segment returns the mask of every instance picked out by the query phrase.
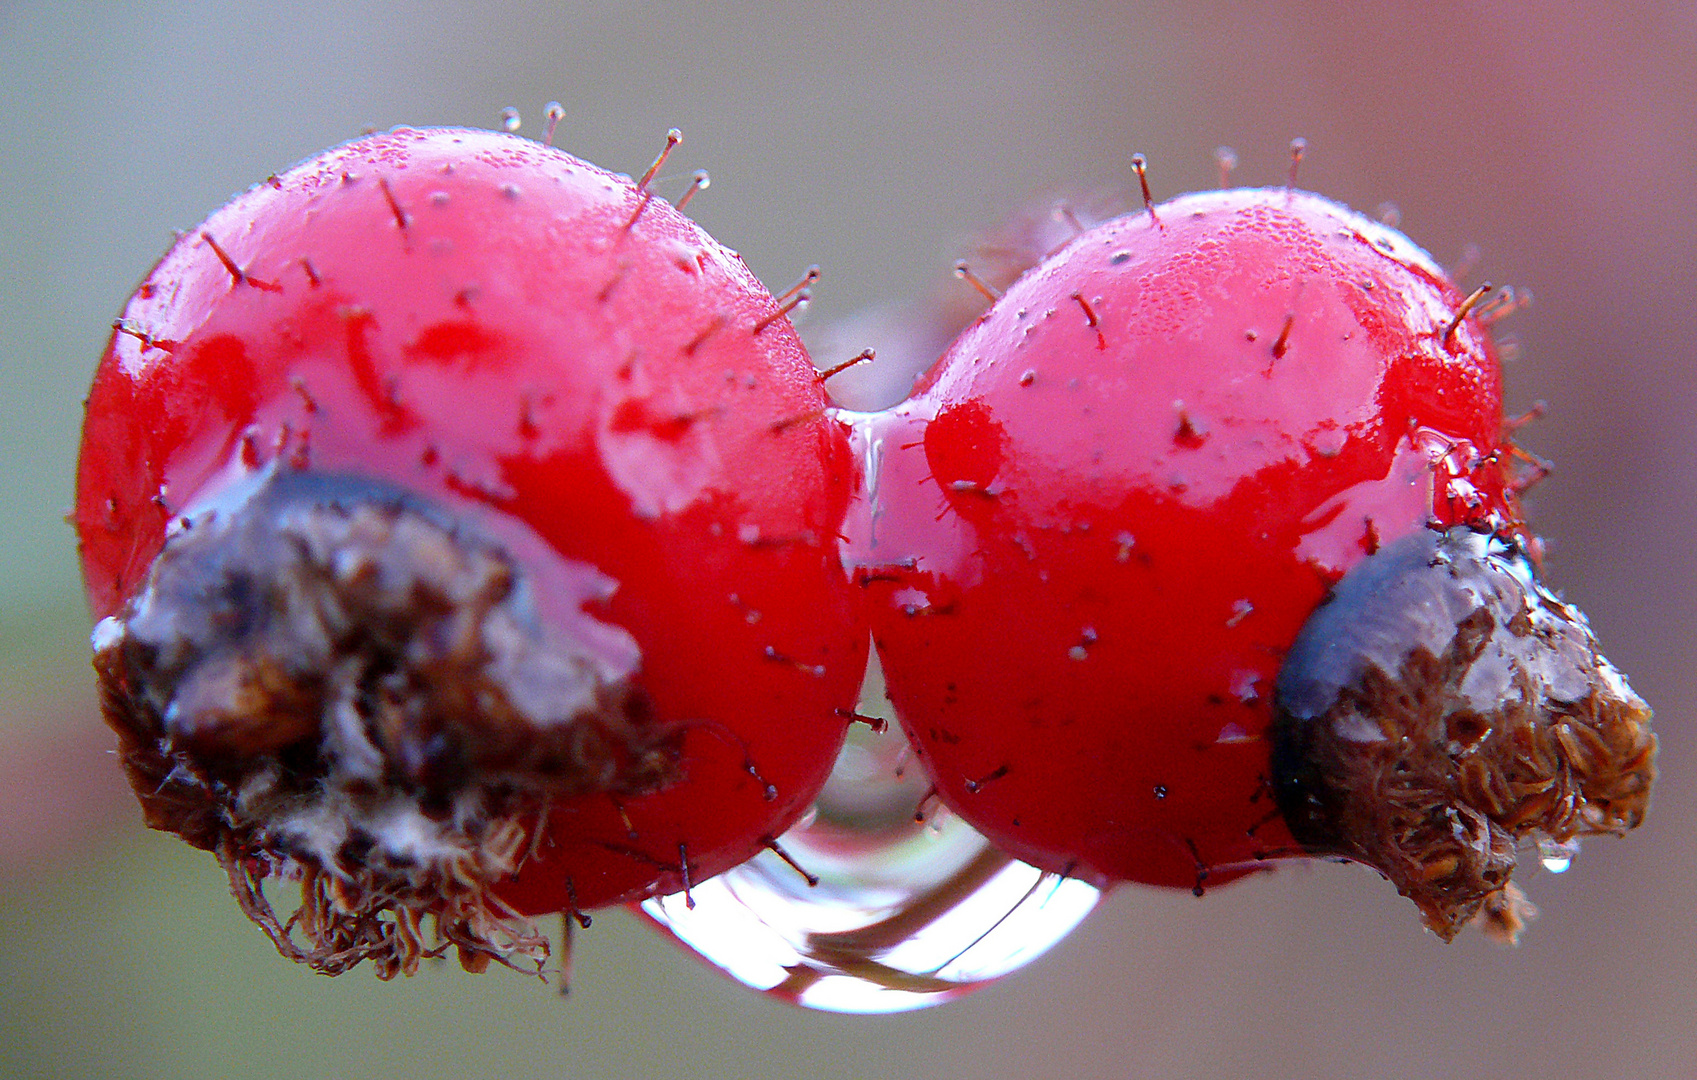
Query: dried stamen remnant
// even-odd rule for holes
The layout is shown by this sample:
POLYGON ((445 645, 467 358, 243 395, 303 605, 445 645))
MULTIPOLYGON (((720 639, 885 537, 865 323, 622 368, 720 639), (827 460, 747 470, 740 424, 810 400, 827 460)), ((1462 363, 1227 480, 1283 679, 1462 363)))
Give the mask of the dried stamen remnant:
POLYGON ((1508 881, 1522 843, 1566 844, 1588 834, 1625 834, 1644 818, 1655 771, 1651 711, 1601 653, 1583 614, 1544 591, 1519 548, 1498 538, 1457 528, 1422 532, 1380 550, 1347 575, 1305 625, 1282 667, 1277 686, 1274 766, 1280 805, 1295 836, 1313 852, 1345 857, 1377 868, 1417 905, 1427 926, 1448 941, 1470 920, 1511 939, 1527 906, 1508 881))
POLYGON ((369 958, 382 978, 415 971, 420 958, 455 950, 466 968, 545 960, 547 940, 487 891, 519 865, 553 798, 594 790, 631 794, 655 790, 678 778, 676 737, 657 729, 633 683, 639 652, 623 629, 588 618, 565 634, 539 620, 530 587, 503 548, 465 535, 415 500, 364 481, 282 472, 265 476, 247 497, 190 518, 169 538, 135 601, 95 629, 95 646, 106 720, 119 733, 124 764, 149 822, 217 855, 243 908, 286 956, 333 975, 369 958), (285 920, 274 914, 261 883, 275 876, 300 882, 302 906, 285 920))

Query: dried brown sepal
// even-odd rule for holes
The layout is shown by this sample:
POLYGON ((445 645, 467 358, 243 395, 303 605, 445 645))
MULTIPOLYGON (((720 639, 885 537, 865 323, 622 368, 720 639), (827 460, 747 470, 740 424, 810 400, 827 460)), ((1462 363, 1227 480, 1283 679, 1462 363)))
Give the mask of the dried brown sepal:
POLYGON ((1468 925, 1502 947, 1516 945, 1527 924, 1538 918, 1538 910, 1516 883, 1510 882, 1501 889, 1488 895, 1468 925))
POLYGON ((417 501, 364 481, 282 472, 264 476, 245 497, 182 520, 127 609, 97 626, 95 660, 106 718, 149 824, 217 855, 239 903, 285 956, 332 975, 370 959, 380 977, 414 973, 421 959, 454 950, 468 971, 498 963, 542 966, 547 939, 489 891, 532 851, 551 799, 593 790, 632 795, 661 788, 678 777, 677 736, 657 729, 632 681, 639 655, 625 631, 586 616, 566 632, 539 619, 531 589, 502 547, 469 536, 417 501), (272 877, 298 881, 303 902, 280 920, 262 888, 272 877))
POLYGON ((1461 528, 1415 535, 1381 550, 1348 574, 1303 629, 1280 671, 1276 697, 1275 778, 1281 808, 1296 838, 1313 853, 1344 857, 1376 868, 1417 905, 1427 926, 1447 941, 1472 920, 1510 940, 1518 933, 1531 905, 1508 884, 1521 846, 1568 843, 1588 834, 1622 835, 1643 821, 1653 780, 1656 743, 1649 708, 1600 652, 1584 615, 1538 586, 1526 556, 1506 541, 1461 528))

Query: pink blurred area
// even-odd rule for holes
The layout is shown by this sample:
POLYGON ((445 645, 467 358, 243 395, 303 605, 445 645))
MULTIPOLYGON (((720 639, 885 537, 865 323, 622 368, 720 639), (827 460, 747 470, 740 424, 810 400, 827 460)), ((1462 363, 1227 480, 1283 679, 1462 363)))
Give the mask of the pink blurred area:
POLYGON ((63 699, 37 705, 27 720, 10 711, 29 707, 21 702, 6 702, 8 713, 0 713, 0 859, 0 881, 10 882, 47 875, 67 852, 104 844, 133 814, 135 805, 113 752, 114 739, 98 720, 92 692, 68 689, 63 699))
MULTIPOLYGON (((654 11, 634 4, 131 5, 97 11, 24 2, 0 8, 0 136, 4 136, 0 367, 0 672, 0 1073, 21 1076, 320 1076, 1155 1077, 1689 1077, 1697 1074, 1697 834, 1692 611, 1697 608, 1697 344, 1689 316, 1697 277, 1697 8, 1685 1, 1618 5, 1198 3, 1176 8, 1078 2, 1032 5, 761 4, 725 0, 654 11), (1658 710, 1662 776, 1650 823, 1626 841, 1591 841, 1566 875, 1525 874, 1542 916, 1516 950, 1434 940, 1384 881, 1352 866, 1291 867, 1205 896, 1123 889, 1048 958, 993 987, 938 1010, 881 1020, 799 1013, 728 985, 618 914, 582 934, 571 999, 513 977, 431 971, 404 985, 295 972, 237 914, 210 859, 145 832, 120 782, 83 676, 73 540, 63 526, 80 399, 114 312, 168 240, 244 185, 369 125, 452 122, 494 126, 500 106, 517 103, 534 135, 549 98, 567 104, 557 142, 606 166, 640 171, 673 124, 687 132, 665 193, 705 165, 715 181, 690 210, 775 286, 820 262, 813 326, 964 285, 949 275, 970 234, 1040 189, 1131 184, 1130 154, 1147 153, 1157 197, 1215 182, 1214 146, 1235 146, 1242 183, 1282 183, 1292 136, 1308 138, 1302 183, 1366 210, 1394 201, 1406 231, 1448 264, 1479 246, 1474 279, 1530 286, 1538 302, 1502 325, 1518 344, 1506 375, 1511 412, 1547 399, 1551 410, 1521 440, 1558 467, 1529 500, 1554 585, 1587 610, 1611 656, 1658 710), (55 685, 24 677, 46 649, 55 685)), ((915 373, 886 355, 833 381, 850 400, 888 401, 915 373)), ((876 343, 869 328, 822 365, 876 343)))

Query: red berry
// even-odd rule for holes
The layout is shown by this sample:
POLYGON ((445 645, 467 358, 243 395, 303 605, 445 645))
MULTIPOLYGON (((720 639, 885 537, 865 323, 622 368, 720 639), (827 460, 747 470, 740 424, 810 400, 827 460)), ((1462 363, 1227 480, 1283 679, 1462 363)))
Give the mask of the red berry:
POLYGON ((865 636, 835 542, 856 479, 843 424, 830 417, 812 365, 773 299, 738 258, 642 185, 517 136, 472 130, 397 130, 337 147, 243 194, 179 240, 130 300, 93 383, 79 468, 77 518, 107 712, 149 821, 219 855, 245 907, 287 954, 333 972, 369 956, 384 974, 413 969, 421 952, 454 943, 469 966, 539 953, 518 912, 576 911, 683 887, 745 860, 805 809, 832 766, 864 666, 865 636), (293 924, 273 917, 258 883, 277 874, 302 878, 305 904, 293 924))
MULTIPOLYGON (((892 699, 943 800, 1016 857, 1097 883, 1133 881, 1203 890, 1294 852, 1339 854, 1373 863, 1414 898, 1441 932, 1502 893, 1507 873, 1432 898, 1416 877, 1451 885, 1446 849, 1393 866, 1406 852, 1340 841, 1338 822, 1289 821, 1279 808, 1321 803, 1400 835, 1420 822, 1463 820, 1517 839, 1626 829, 1640 816, 1649 778, 1648 713, 1589 644, 1577 669, 1615 720, 1608 765, 1619 785, 1563 789, 1570 813, 1557 822, 1517 796, 1484 809, 1447 790, 1362 806, 1312 783, 1394 782, 1397 755, 1293 778, 1274 774, 1274 685, 1298 635, 1333 587, 1382 548, 1453 527, 1526 543, 1503 429, 1499 369, 1491 337, 1438 266, 1399 234, 1305 191, 1274 189, 1198 193, 1089 229, 1035 267, 958 338, 907 403, 863 426, 877 470, 859 558, 892 699)), ((1534 740, 1546 768, 1508 772, 1508 785, 1579 775, 1558 731, 1571 708, 1546 704, 1534 740)), ((1518 555, 1472 553, 1443 596, 1477 599, 1481 584, 1520 574, 1518 555)), ((1353 654, 1372 605, 1350 602, 1317 649, 1353 654)), ((1385 652, 1399 660, 1449 636, 1420 636, 1405 626, 1385 652)), ((1497 619, 1538 606, 1547 595, 1527 589, 1490 610, 1497 619)), ((1324 683, 1335 699, 1359 691, 1364 661, 1324 683)), ((1319 706, 1284 722, 1289 747, 1308 741, 1319 706)), ((1445 782, 1476 767, 1473 743, 1447 754, 1445 782)), ((1552 635, 1591 640, 1575 612, 1552 635)), ((1528 660, 1515 677, 1549 675, 1555 666, 1528 660)), ((1453 692, 1436 707, 1442 719, 1464 710, 1453 692)), ((1403 689, 1437 698, 1440 689, 1414 678, 1403 689)))

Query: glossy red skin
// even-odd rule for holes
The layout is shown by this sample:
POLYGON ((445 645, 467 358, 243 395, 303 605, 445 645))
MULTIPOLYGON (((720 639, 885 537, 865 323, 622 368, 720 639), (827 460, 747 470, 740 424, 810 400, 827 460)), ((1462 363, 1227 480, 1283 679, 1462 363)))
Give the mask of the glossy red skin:
POLYGON ((683 782, 618 805, 604 795, 555 802, 542 844, 504 891, 526 913, 590 907, 683 886, 682 851, 695 881, 743 861, 805 809, 831 768, 863 670, 867 636, 838 553, 837 532, 858 479, 843 424, 828 417, 814 369, 786 318, 753 332, 777 305, 740 259, 656 196, 643 207, 631 181, 520 137, 476 130, 399 130, 346 144, 246 192, 181 239, 133 296, 98 370, 87 410, 76 512, 87 584, 96 618, 116 612, 138 587, 172 520, 270 464, 379 479, 426 497, 518 555, 547 614, 569 623, 587 613, 626 628, 642 650, 638 680, 663 725, 683 725, 683 782), (210 236, 249 279, 237 281, 204 237, 210 236))
POLYGON ((1487 330, 1469 319, 1444 340, 1462 296, 1425 254, 1396 234, 1312 193, 1274 189, 1195 194, 1089 230, 1028 273, 956 341, 904 406, 863 421, 860 436, 875 449, 876 489, 857 526, 856 547, 891 697, 944 802, 1016 857, 1102 884, 1125 881, 1197 888, 1229 880, 1295 848, 1268 789, 1270 696, 1282 656, 1329 586, 1379 544, 1426 526, 1470 522, 1516 533, 1520 517, 1504 479, 1499 368, 1487 330))

